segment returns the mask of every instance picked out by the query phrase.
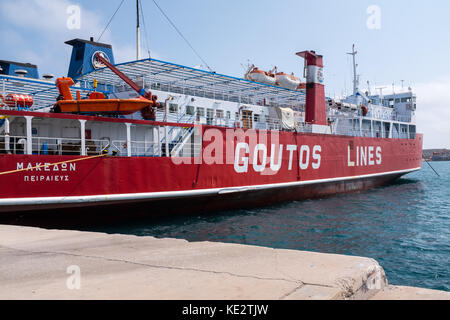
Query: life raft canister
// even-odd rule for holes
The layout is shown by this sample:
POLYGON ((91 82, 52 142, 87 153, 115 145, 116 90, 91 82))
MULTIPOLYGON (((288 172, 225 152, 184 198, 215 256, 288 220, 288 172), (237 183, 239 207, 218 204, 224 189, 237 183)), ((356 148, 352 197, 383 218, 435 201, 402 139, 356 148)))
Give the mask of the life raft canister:
POLYGON ((367 115, 368 111, 368 110, 367 106, 363 105, 361 105, 362 115, 365 116, 367 115))
POLYGON ((7 99, 3 99, 5 104, 10 107, 30 107, 32 106, 34 102, 33 98, 29 95, 17 94, 8 94, 6 98, 7 99))

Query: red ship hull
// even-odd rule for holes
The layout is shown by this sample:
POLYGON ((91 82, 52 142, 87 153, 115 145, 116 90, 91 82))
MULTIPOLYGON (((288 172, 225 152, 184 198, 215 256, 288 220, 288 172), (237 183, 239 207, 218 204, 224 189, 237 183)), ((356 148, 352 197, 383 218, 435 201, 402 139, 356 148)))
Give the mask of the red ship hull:
POLYGON ((0 212, 8 212, 150 203, 152 209, 187 211, 203 211, 262 206, 292 200, 296 200, 364 190, 386 184, 403 175, 420 169, 422 164, 422 135, 417 134, 415 139, 390 139, 284 132, 275 133, 250 130, 246 132, 258 136, 258 141, 253 144, 245 139, 225 139, 227 133, 236 134, 235 129, 209 128, 204 131, 201 157, 191 158, 145 157, 102 157, 54 166, 55 163, 84 158, 79 156, 0 155, 0 167, 2 172, 19 170, 47 165, 43 167, 0 175, 0 212), (224 136, 223 141, 217 140, 217 136, 224 136), (268 139, 262 142, 261 133, 268 139))

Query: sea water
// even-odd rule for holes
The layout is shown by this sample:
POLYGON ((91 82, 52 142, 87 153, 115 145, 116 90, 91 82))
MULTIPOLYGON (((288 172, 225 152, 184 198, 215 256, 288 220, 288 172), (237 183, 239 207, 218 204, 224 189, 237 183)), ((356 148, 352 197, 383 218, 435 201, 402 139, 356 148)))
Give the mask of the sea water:
POLYGON ((181 238, 190 241, 213 241, 244 244, 290 249, 370 257, 376 259, 385 270, 389 284, 422 287, 450 291, 450 162, 432 162, 431 164, 441 176, 439 178, 425 162, 422 170, 405 176, 390 185, 363 192, 333 196, 328 198, 304 201, 291 202, 276 206, 255 209, 221 212, 208 215, 188 216, 170 218, 142 220, 126 224, 102 226, 96 226, 93 230, 98 231, 160 237, 181 238))

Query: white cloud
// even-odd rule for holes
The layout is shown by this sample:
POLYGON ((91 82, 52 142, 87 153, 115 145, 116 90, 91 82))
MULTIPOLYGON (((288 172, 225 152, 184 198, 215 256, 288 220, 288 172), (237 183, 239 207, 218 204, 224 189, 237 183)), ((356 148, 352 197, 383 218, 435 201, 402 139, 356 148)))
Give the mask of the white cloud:
MULTIPOLYGON (((80 29, 69 29, 66 24, 70 15, 67 11, 68 7, 79 4, 66 0, 0 0, 0 18, 3 24, 8 26, 8 30, 4 29, 0 33, 3 43, 8 43, 7 58, 14 61, 27 62, 38 65, 40 73, 53 73, 58 76, 67 74, 71 48, 63 42, 76 38, 87 39, 91 36, 98 37, 104 26, 106 18, 98 15, 80 6, 81 12, 81 20, 80 29)), ((111 38, 110 32, 106 31, 101 41, 109 42, 111 38)), ((3 55, 1 58, 6 59, 3 55)))
MULTIPOLYGON (((103 30, 109 17, 101 15, 87 9, 76 2, 68 0, 0 0, 0 18, 7 27, 0 30, 0 37, 3 43, 8 43, 8 50, 1 50, 5 51, 0 58, 16 61, 33 63, 38 65, 40 73, 53 73, 58 76, 67 74, 71 50, 64 42, 75 38, 89 39, 92 35, 96 41, 103 30), (70 15, 67 10, 72 5, 80 6, 81 12, 81 18, 80 29, 69 29, 66 24, 70 15)), ((131 44, 126 44, 122 46, 114 45, 121 42, 120 39, 112 39, 111 32, 107 29, 99 42, 112 43, 116 63, 136 60, 136 48, 131 44)), ((141 48, 141 58, 148 58, 147 49, 141 48)), ((151 56, 158 59, 159 55, 152 51, 151 56)))
POLYGON ((418 131, 424 134, 424 148, 450 148, 450 78, 445 78, 436 81, 425 83, 419 83, 414 85, 413 90, 417 95, 417 111, 416 111, 418 131))
MULTIPOLYGON (((0 8, 4 18, 12 25, 24 29, 32 30, 40 32, 45 36, 73 36, 90 34, 94 29, 96 33, 103 29, 104 25, 103 19, 96 14, 82 7, 78 4, 67 0, 58 0, 54 1, 42 0, 2 0, 0 4, 0 8), (69 7, 74 5, 80 7, 81 11, 81 20, 80 29, 68 29, 67 22, 70 15, 66 12, 69 7)), ((105 33, 105 38, 110 36, 105 33)), ((98 36, 98 33, 92 36, 98 36)))

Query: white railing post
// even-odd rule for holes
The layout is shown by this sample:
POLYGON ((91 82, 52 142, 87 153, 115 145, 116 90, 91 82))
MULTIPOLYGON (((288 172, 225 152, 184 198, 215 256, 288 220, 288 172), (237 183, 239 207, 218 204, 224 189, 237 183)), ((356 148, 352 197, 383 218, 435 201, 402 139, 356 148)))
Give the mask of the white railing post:
POLYGON ((160 131, 161 129, 158 125, 157 130, 157 142, 158 152, 158 156, 161 157, 162 155, 162 149, 161 140, 161 136, 160 131))
POLYGON ((126 138, 127 152, 127 156, 130 157, 131 157, 131 123, 125 123, 126 127, 126 134, 127 140, 126 138))
POLYGON ((86 120, 80 119, 79 120, 80 124, 80 128, 81 146, 81 154, 82 156, 86 156, 86 143, 85 128, 86 120))
POLYGON ((360 116, 359 121, 359 129, 360 137, 364 136, 363 135, 362 130, 362 119, 360 116))
POLYGON ((26 154, 31 155, 32 155, 32 122, 33 116, 25 116, 26 122, 26 131, 27 139, 26 144, 26 154))
POLYGON ((5 151, 9 154, 11 153, 10 146, 10 123, 9 118, 6 117, 5 120, 5 151))
POLYGON ((165 151, 166 157, 170 157, 169 145, 168 138, 168 129, 167 125, 164 126, 165 134, 165 151))

